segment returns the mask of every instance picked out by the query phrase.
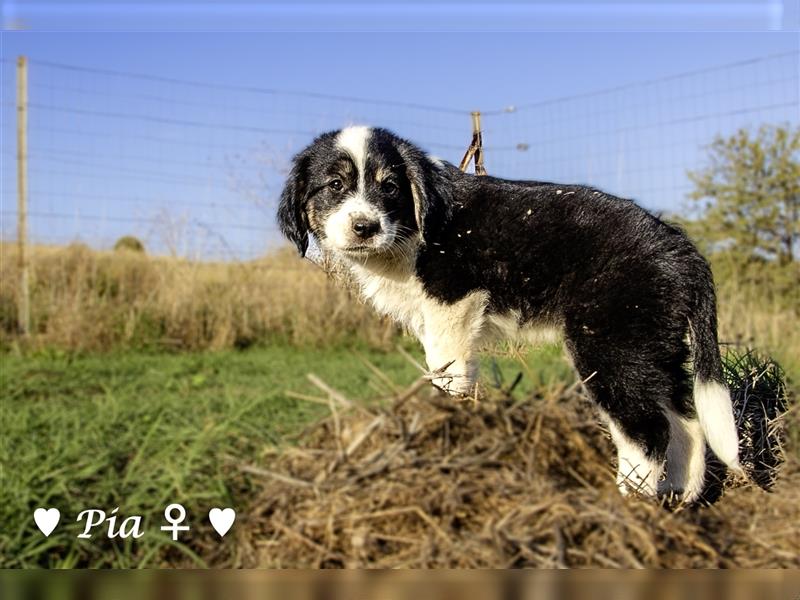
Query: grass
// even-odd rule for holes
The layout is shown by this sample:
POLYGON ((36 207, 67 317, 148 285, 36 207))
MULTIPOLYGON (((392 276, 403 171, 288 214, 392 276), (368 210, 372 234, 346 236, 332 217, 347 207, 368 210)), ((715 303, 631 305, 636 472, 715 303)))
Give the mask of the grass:
POLYGON ((240 263, 198 262, 168 257, 153 257, 130 251, 94 251, 81 244, 59 247, 38 246, 31 249, 30 302, 31 337, 23 338, 18 333, 19 277, 16 246, 0 242, 0 279, 11 284, 0 286, 0 348, 38 349, 55 348, 78 352, 126 349, 187 350, 242 348, 280 338, 299 345, 319 344, 336 345, 357 339, 373 346, 392 347, 397 328, 388 321, 378 318, 370 308, 351 299, 350 295, 310 262, 299 259, 294 251, 279 251, 259 260, 240 263))
MULTIPOLYGON (((396 344, 398 329, 386 319, 379 319, 370 307, 358 302, 309 262, 301 260, 288 249, 245 263, 205 263, 166 257, 153 257, 130 251, 94 251, 79 243, 66 247, 36 246, 31 251, 31 311, 32 335, 25 340, 17 331, 18 286, 19 277, 15 245, 0 242, 0 281, 13 283, 0 286, 0 348, 26 351, 53 347, 71 352, 133 350, 192 350, 242 348, 282 339, 296 345, 336 346, 356 341, 388 350, 396 344)), ((716 255, 712 262, 717 281, 720 341, 757 348, 779 360, 792 380, 800 381, 800 287, 795 284, 800 274, 798 264, 780 269, 765 264, 743 274, 730 257, 716 255)))
MULTIPOLYGON (((383 352, 362 346, 309 349, 284 344, 246 350, 175 354, 130 352, 79 356, 62 352, 41 352, 23 358, 5 355, 0 373, 2 438, 0 442, 1 487, 0 492, 0 566, 97 567, 143 567, 187 562, 201 566, 236 560, 235 533, 218 542, 205 519, 212 506, 231 506, 243 511, 253 492, 254 481, 240 468, 247 463, 268 468, 273 452, 328 409, 317 404, 290 397, 286 392, 320 395, 304 376, 310 371, 352 399, 365 400, 387 393, 387 387, 365 361, 399 384, 408 385, 419 373, 399 352, 383 352), (89 540, 77 539, 84 523, 75 522, 79 511, 97 507, 109 513, 118 506, 118 525, 125 516, 142 515, 145 535, 137 541, 106 538, 102 527, 89 540), (161 530, 165 505, 180 501, 187 509, 192 530, 176 544, 161 530), (32 513, 39 506, 60 508, 62 521, 49 539, 42 536, 33 524, 32 513)), ((573 379, 570 370, 556 347, 545 347, 526 356, 523 364, 513 359, 484 359, 484 379, 509 385, 520 371, 526 373, 517 391, 524 393, 573 379)), ((417 347, 409 345, 410 352, 419 358, 417 347)))
MULTIPOLYGON (((397 328, 351 297, 317 269, 287 251, 242 264, 204 263, 125 252, 99 252, 77 244, 66 248, 37 247, 32 250, 31 303, 33 334, 25 339, 17 331, 17 285, 0 285, 0 388, 3 397, 0 406, 0 566, 153 566, 165 564, 236 564, 239 546, 231 534, 220 543, 204 518, 210 506, 246 507, 257 484, 241 467, 252 462, 267 468, 275 452, 327 409, 287 393, 320 394, 304 376, 311 371, 355 401, 373 399, 387 394, 386 378, 405 386, 418 372, 393 348, 400 342, 419 358, 419 346, 404 339, 397 328), (146 534, 139 541, 107 540, 102 532, 89 540, 78 539, 77 513, 88 508, 115 509, 120 517, 142 515, 146 534), (190 513, 192 531, 175 544, 160 529, 166 504, 182 502, 190 513), (62 525, 47 539, 33 527, 32 512, 37 506, 55 506, 62 511, 62 525)), ((718 284, 720 340, 758 348, 780 360, 793 382, 800 380, 800 334, 796 288, 778 292, 772 284, 726 279, 718 284)), ((548 347, 517 359, 485 357, 482 382, 507 388, 523 372, 516 394, 547 394, 549 388, 574 381, 572 373, 556 348, 548 347)), ((0 243, 0 282, 19 282, 14 245, 0 243)))

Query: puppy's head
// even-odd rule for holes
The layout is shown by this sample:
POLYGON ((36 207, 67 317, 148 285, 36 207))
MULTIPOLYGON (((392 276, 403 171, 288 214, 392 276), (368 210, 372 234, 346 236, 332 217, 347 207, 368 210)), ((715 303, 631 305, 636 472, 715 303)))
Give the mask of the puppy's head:
POLYGON ((444 178, 440 171, 442 167, 414 146, 385 130, 365 127, 351 127, 322 135, 296 157, 280 200, 277 220, 284 235, 296 244, 301 255, 305 255, 309 234, 313 234, 324 249, 336 254, 353 257, 385 256, 390 257, 404 254, 400 250, 423 240, 437 207, 447 205, 443 200, 444 178))

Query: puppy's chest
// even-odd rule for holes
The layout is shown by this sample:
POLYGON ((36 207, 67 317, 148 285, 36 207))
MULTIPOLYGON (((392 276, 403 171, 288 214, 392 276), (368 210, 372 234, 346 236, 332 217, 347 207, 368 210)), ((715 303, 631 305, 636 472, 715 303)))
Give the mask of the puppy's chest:
POLYGON ((406 279, 397 280, 370 273, 359 269, 355 273, 361 289, 362 294, 374 307, 379 313, 389 316, 407 326, 417 333, 422 330, 423 316, 426 305, 436 301, 425 294, 421 282, 413 276, 406 279))

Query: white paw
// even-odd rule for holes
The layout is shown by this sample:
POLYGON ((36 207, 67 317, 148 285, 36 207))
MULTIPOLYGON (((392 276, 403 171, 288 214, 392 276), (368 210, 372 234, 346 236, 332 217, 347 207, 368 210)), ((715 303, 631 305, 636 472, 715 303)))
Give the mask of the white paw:
POLYGON ((475 389, 475 384, 467 377, 463 375, 453 374, 445 374, 441 375, 435 375, 431 376, 431 383, 437 388, 451 395, 471 395, 475 389))

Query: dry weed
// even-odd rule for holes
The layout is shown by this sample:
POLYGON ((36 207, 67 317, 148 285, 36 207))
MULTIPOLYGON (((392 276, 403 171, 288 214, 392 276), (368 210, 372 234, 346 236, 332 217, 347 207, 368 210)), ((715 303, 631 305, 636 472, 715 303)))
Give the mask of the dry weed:
POLYGON ((264 478, 263 491, 253 506, 239 540, 245 565, 276 567, 800 567, 800 471, 795 457, 790 460, 771 494, 751 483, 728 489, 714 506, 669 510, 655 501, 633 497, 622 499, 615 485, 612 462, 613 448, 588 402, 574 387, 546 397, 539 395, 520 401, 505 395, 477 402, 424 397, 422 380, 381 408, 348 407, 340 396, 328 389, 318 401, 330 403, 332 415, 307 432, 300 445, 277 454, 266 466, 245 466, 247 472, 264 478))

